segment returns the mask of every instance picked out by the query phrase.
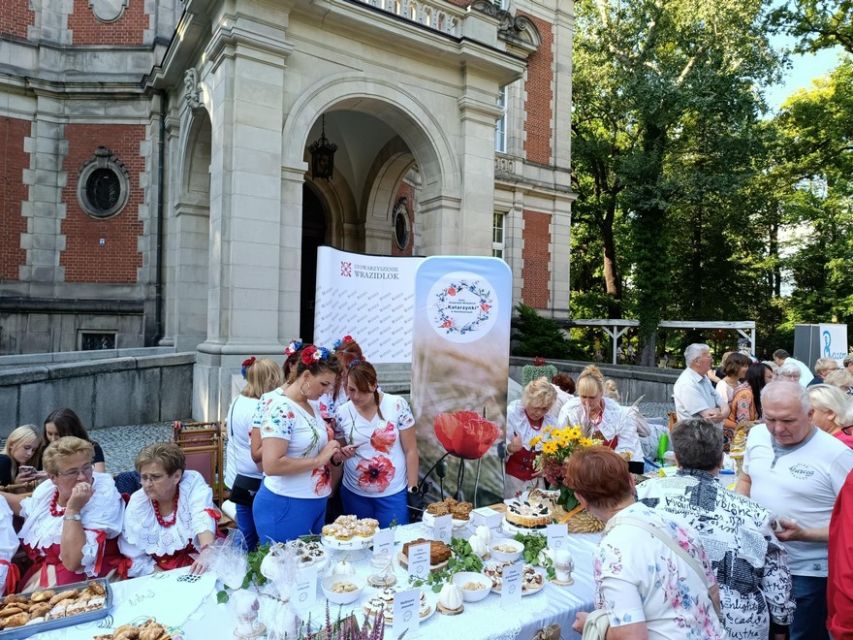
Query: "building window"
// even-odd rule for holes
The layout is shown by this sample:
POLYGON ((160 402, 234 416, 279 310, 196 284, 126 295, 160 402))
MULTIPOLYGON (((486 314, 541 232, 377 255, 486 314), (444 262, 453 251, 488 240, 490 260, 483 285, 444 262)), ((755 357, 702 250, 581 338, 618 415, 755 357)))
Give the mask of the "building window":
POLYGON ((98 147, 94 155, 80 170, 78 178, 77 192, 78 202, 83 210, 90 216, 101 219, 110 217, 119 213, 127 203, 129 195, 129 182, 127 170, 121 162, 106 147, 98 147))
POLYGON ((504 241, 505 233, 505 221, 506 213, 494 212, 493 217, 492 256, 504 259, 504 255, 505 245, 504 241))
POLYGON ((497 106, 501 109, 502 113, 496 124, 495 137, 495 151, 502 153, 506 153, 507 133, 506 129, 507 121, 507 87, 503 87, 497 97, 497 106))
POLYGON ((80 350, 84 351, 89 350, 107 350, 116 348, 116 332, 96 332, 80 331, 80 350))
POLYGON ((394 229, 394 239, 397 246, 401 251, 405 250, 409 243, 410 235, 410 228, 407 204, 407 198, 403 197, 398 200, 394 208, 392 218, 394 229))

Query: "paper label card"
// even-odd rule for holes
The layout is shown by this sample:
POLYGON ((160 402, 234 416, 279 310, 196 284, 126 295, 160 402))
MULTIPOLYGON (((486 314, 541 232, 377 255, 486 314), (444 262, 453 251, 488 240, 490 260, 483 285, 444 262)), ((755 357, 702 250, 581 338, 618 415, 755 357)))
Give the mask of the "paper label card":
POLYGON ((519 604, 522 596, 522 577, 523 563, 514 563, 503 568, 501 590, 501 606, 506 607, 519 604))
POLYGON ((426 580, 429 574, 430 568, 430 556, 431 546, 428 542, 422 544, 414 545, 409 547, 407 560, 408 564, 408 574, 410 578, 414 578, 422 580, 426 580))
POLYGON ((302 569, 297 572, 295 583, 293 589, 293 599, 299 609, 311 607, 316 603, 317 597, 318 567, 315 566, 302 569))
POLYGON ((373 552, 374 558, 387 552, 387 556, 390 560, 393 556, 393 554, 395 539, 395 532, 391 529, 381 529, 375 533, 373 540, 373 552))
POLYGON ((548 546, 552 551, 555 551, 567 547, 568 535, 567 525, 560 523, 556 524, 549 524, 546 528, 546 534, 548 546))
POLYGON ((452 530, 452 515, 447 513, 446 515, 438 516, 434 518, 433 535, 434 539, 448 544, 451 542, 452 530))
POLYGON ((397 639, 404 635, 409 638, 416 634, 420 621, 420 601, 421 589, 413 589, 399 592, 395 594, 393 608, 393 638, 397 639))

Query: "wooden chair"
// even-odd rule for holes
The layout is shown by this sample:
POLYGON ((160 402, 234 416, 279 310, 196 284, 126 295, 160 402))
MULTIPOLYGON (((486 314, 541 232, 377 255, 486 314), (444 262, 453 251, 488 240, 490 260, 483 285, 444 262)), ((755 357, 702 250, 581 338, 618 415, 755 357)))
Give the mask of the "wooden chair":
POLYGON ((223 499, 224 462, 223 457, 223 431, 221 422, 183 422, 177 421, 173 423, 174 440, 181 448, 185 455, 187 468, 199 472, 213 489, 214 502, 221 506, 223 499))

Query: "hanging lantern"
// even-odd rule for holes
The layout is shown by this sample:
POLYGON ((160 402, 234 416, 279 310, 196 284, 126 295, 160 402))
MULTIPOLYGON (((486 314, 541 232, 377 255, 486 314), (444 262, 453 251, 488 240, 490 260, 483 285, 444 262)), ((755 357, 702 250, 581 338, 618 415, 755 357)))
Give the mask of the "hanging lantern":
POLYGON ((321 136, 309 146, 309 151, 311 155, 311 171, 313 178, 329 180, 333 176, 334 170, 334 155, 337 149, 337 145, 329 141, 325 135, 325 114, 323 114, 321 136))

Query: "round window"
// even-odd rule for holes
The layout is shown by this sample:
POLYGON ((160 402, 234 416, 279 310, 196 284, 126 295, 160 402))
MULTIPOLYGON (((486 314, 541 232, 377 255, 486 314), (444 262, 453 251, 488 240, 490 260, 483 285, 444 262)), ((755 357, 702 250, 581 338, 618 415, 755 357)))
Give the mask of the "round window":
POLYGON ((402 198, 397 204, 394 209, 393 221, 394 229, 394 236, 395 242, 400 250, 405 250, 409 242, 410 236, 410 230, 408 214, 406 203, 406 199, 402 198))
POLYGON ((107 148, 99 147, 92 159, 84 165, 79 174, 77 192, 79 204, 88 215, 98 218, 106 218, 119 213, 128 201, 129 183, 126 169, 111 153, 107 148))

